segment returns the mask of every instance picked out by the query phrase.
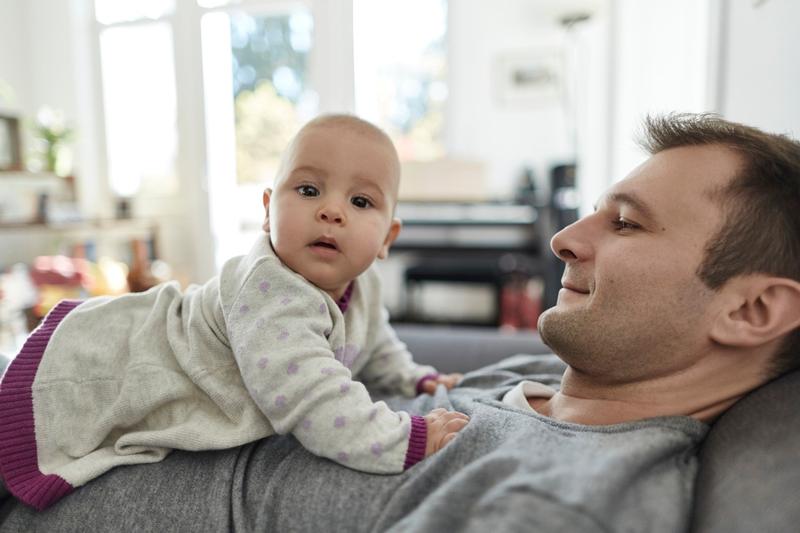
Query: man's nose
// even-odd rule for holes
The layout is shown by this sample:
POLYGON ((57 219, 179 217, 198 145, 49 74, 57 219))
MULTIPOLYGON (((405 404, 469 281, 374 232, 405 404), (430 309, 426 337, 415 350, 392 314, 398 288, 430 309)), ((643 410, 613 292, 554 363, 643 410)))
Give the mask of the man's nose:
POLYGON ((585 259, 591 252, 591 246, 587 232, 587 219, 584 218, 573 223, 556 233, 552 238, 550 242, 551 249, 558 258, 567 263, 573 262, 578 260, 585 259))
POLYGON ((326 202, 319 210, 317 214, 317 219, 321 221, 333 224, 343 224, 345 221, 345 217, 343 211, 337 203, 333 202, 326 202))

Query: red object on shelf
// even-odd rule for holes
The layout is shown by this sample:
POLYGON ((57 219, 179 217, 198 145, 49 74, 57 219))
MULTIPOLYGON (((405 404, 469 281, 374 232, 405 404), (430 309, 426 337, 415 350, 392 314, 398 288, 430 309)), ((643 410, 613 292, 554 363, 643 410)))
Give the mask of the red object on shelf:
POLYGON ((539 316, 541 311, 541 298, 531 294, 527 283, 516 283, 512 282, 503 287, 501 297, 500 327, 510 329, 523 329, 536 330, 539 316))
POLYGON ((30 271, 30 275, 35 285, 39 286, 46 285, 53 285, 75 287, 85 287, 90 283, 91 277, 88 262, 84 259, 61 256, 40 256, 34 259, 33 265, 30 271))

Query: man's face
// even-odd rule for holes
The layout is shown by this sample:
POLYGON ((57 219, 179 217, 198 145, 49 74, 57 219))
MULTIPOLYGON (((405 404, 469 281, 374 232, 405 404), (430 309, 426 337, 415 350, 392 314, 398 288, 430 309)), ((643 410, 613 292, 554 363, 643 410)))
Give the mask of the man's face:
POLYGON ((301 133, 286 161, 274 191, 265 193, 268 226, 272 245, 284 264, 336 298, 341 296, 350 282, 369 267, 377 257, 386 257, 389 246, 399 232, 399 221, 392 218, 397 192, 399 169, 394 150, 382 139, 345 128, 324 125, 310 128, 301 133))
POLYGON ((653 156, 612 187, 600 200, 594 213, 565 228, 553 237, 550 247, 566 264, 557 304, 540 316, 539 329, 544 340, 575 370, 617 381, 634 380, 687 368, 710 347, 709 328, 715 312, 715 293, 707 288, 697 276, 696 271, 703 258, 705 244, 722 223, 723 209, 710 195, 727 184, 738 170, 739 160, 731 151, 716 146, 670 148, 653 156))

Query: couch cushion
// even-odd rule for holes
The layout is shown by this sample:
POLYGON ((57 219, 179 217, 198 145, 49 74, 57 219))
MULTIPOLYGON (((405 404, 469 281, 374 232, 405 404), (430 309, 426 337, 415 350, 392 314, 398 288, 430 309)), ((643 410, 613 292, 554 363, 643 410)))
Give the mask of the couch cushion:
POLYGON ((800 531, 800 431, 800 371, 795 371, 754 391, 739 401, 714 424, 700 451, 700 466, 696 488, 696 502, 693 520, 693 532, 723 532, 756 531, 760 533, 792 531, 800 531))
POLYGON ((518 354, 548 354, 552 351, 543 343, 535 331, 499 331, 498 329, 457 326, 441 326, 397 324, 393 326, 401 340, 406 343, 416 362, 431 365, 441 372, 468 372, 497 362, 507 357, 518 354))

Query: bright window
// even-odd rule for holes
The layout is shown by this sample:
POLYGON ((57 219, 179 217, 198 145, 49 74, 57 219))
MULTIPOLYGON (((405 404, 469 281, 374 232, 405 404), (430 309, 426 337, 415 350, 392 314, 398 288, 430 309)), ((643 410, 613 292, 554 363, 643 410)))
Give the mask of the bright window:
POLYGON ((156 20, 173 13, 175 6, 175 0, 95 0, 95 13, 97 21, 101 24, 105 25, 147 19, 156 20))
POLYGON ((128 197, 141 192, 156 194, 171 194, 177 190, 176 156, 177 152, 176 101, 172 29, 168 22, 148 22, 140 24, 113 26, 100 30, 100 45, 108 167, 111 190, 118 196, 128 197))
POLYGON ((261 191, 272 183, 283 151, 293 135, 303 123, 317 114, 317 94, 311 89, 309 81, 309 57, 313 42, 313 19, 308 8, 299 4, 279 4, 271 7, 249 10, 239 8, 209 12, 203 15, 201 25, 202 38, 207 150, 211 223, 215 235, 217 264, 232 256, 246 251, 259 231, 263 212, 260 201, 261 191))
POLYGON ((444 108, 447 97, 446 64, 447 0, 353 0, 354 44, 356 112, 365 118, 374 121, 390 133, 403 160, 424 161, 444 157, 444 108))
POLYGON ((233 94, 235 113, 237 178, 239 183, 255 182, 262 184, 271 181, 277 168, 281 153, 296 130, 315 111, 316 95, 308 89, 308 55, 311 48, 313 24, 310 13, 305 8, 296 8, 292 12, 270 15, 253 15, 243 12, 232 13, 230 17, 230 32, 233 94))

